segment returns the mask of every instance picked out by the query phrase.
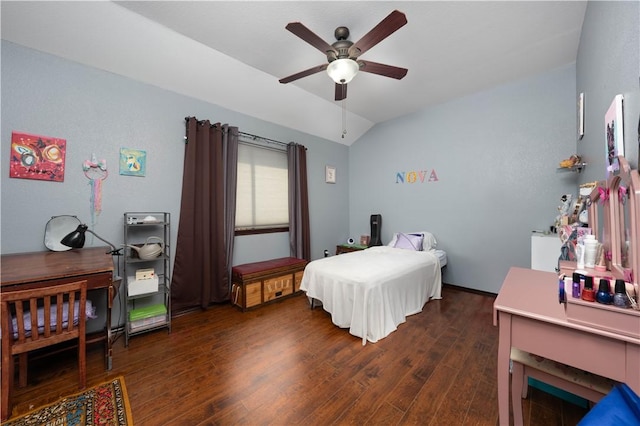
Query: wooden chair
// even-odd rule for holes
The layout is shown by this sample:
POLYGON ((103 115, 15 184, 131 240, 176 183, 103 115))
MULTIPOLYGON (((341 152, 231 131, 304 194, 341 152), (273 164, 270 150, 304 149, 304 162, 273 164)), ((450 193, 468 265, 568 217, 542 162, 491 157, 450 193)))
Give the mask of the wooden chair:
POLYGON ((18 355, 19 367, 19 383, 22 388, 27 384, 27 354, 31 351, 74 339, 78 339, 79 384, 82 390, 86 385, 86 364, 85 351, 86 343, 85 332, 86 310, 86 280, 71 283, 30 290, 4 290, 0 293, 1 359, 1 417, 3 421, 10 417, 12 409, 10 393, 13 387, 14 375, 14 356, 18 355), (78 308, 74 306, 78 301, 78 308), (76 317, 77 324, 73 324, 76 317))
POLYGON ((512 373, 512 400, 514 420, 515 425, 523 425, 522 399, 527 398, 528 390, 528 378, 530 377, 583 398, 595 404, 610 392, 617 383, 613 380, 549 360, 512 347, 511 351, 512 373))

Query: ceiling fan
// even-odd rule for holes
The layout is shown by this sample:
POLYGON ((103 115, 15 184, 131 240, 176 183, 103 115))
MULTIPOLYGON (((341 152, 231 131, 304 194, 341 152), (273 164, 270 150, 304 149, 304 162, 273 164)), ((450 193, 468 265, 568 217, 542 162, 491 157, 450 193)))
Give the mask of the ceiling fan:
POLYGON ((335 100, 339 101, 347 98, 347 85, 358 71, 366 72, 397 79, 402 79, 407 73, 407 69, 365 60, 357 59, 361 55, 396 31, 407 23, 405 14, 395 9, 356 43, 349 41, 349 29, 343 26, 336 28, 334 35, 337 41, 332 44, 327 43, 300 22, 291 22, 284 28, 319 50, 327 56, 328 63, 316 66, 281 79, 278 82, 285 84, 316 73, 326 70, 335 83, 335 100))

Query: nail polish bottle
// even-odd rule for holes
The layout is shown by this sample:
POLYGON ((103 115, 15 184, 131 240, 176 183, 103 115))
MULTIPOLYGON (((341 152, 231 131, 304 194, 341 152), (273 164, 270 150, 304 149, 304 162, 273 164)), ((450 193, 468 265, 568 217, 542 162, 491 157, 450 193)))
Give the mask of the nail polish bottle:
POLYGON ((615 292, 613 298, 613 304, 618 307, 625 308, 630 307, 630 301, 626 293, 626 289, 625 280, 617 279, 615 283, 615 292))
POLYGON ((593 287, 593 277, 591 276, 586 276, 585 279, 584 287, 581 294, 581 298, 586 301, 593 302, 595 301, 595 293, 596 293, 593 287))
POLYGON ((610 304, 612 301, 612 295, 610 294, 610 290, 609 281, 606 279, 601 279, 599 284, 599 288, 596 294, 596 301, 603 304, 610 304))
POLYGON ((569 297, 571 295, 572 291, 572 278, 569 276, 565 276, 564 279, 564 285, 565 299, 569 297))
POLYGON ((574 272, 572 275, 572 297, 575 298, 580 298, 580 274, 574 272))

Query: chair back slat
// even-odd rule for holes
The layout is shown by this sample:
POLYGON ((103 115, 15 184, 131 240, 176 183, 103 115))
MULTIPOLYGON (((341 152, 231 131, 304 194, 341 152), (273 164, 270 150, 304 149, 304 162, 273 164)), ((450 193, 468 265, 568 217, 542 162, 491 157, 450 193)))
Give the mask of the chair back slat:
MULTIPOLYGON (((50 328, 51 320, 51 296, 45 296, 44 299, 44 328, 42 333, 43 337, 48 338, 51 334, 50 328)), ((58 295, 57 300, 59 306, 60 295, 58 295)), ((38 336, 34 335, 34 339, 38 339, 38 336)), ((32 319, 33 321, 33 314, 32 319)), ((33 326, 32 329, 33 331, 33 326)))
POLYGON ((17 338, 19 343, 23 343, 25 339, 24 334, 21 334, 20 331, 25 329, 24 320, 24 312, 23 303, 15 304, 16 317, 16 329, 13 328, 13 321, 11 321, 11 313, 10 315, 11 310, 7 302, 7 305, 5 311, 9 313, 9 315, 12 333, 13 334, 17 333, 17 338))
MULTIPOLYGON (((29 309, 31 320, 31 330, 38 330, 38 320, 37 315, 33 315, 34 312, 37 313, 38 303, 38 298, 29 298, 29 309)), ((32 340, 38 340, 39 336, 39 333, 32 333, 32 340)), ((26 340, 26 330, 22 330, 25 335, 26 340)), ((21 303, 20 301, 15 303, 21 303)))
MULTIPOLYGON (((68 311, 69 318, 73 319, 74 318, 75 298, 75 293, 71 293, 69 297, 69 313, 68 311)), ((73 329, 73 321, 68 321, 67 329, 70 331, 73 329)))
MULTIPOLYGON (((37 289, 13 291, 3 291, 0 295, 2 305, 3 323, 9 322, 7 335, 14 337, 8 340, 14 354, 28 351, 52 344, 44 341, 50 339, 60 342, 77 337, 80 331, 84 332, 84 323, 86 319, 86 281, 78 282, 37 289), (73 325, 75 316, 79 317, 77 325, 73 325), (79 302, 76 312, 75 301, 79 302), (38 314, 38 308, 41 308, 41 315, 38 314), (52 316, 55 311, 55 322, 52 316), (30 319, 26 322, 27 313, 30 319), (7 320, 3 319, 6 314, 8 316, 7 320)), ((4 329, 2 334, 4 338, 4 329)))
MULTIPOLYGON (((56 323, 55 331, 54 332, 58 334, 62 332, 62 321, 61 323, 62 313, 63 301, 61 301, 62 295, 58 293, 56 300, 56 305, 57 309, 56 314, 57 314, 56 318, 59 320, 56 323)), ((72 292, 70 296, 70 299, 73 294, 72 292)))

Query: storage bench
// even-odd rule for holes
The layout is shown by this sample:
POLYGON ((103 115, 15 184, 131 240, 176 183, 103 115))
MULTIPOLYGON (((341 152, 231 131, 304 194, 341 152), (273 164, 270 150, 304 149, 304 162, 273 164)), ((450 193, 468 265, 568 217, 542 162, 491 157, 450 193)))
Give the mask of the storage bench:
POLYGON ((271 260, 237 265, 232 268, 232 284, 231 299, 233 304, 238 306, 244 311, 300 292, 300 285, 304 269, 307 264, 307 260, 291 257, 287 257, 271 260))

